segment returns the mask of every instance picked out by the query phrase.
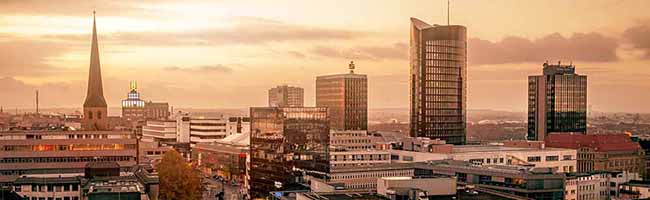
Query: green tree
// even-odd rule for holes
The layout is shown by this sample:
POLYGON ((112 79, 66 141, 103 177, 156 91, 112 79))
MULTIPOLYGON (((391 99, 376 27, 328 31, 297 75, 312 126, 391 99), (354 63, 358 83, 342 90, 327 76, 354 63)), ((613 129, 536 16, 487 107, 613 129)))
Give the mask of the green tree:
POLYGON ((193 170, 189 163, 185 162, 182 156, 174 150, 170 150, 165 153, 161 161, 157 166, 160 180, 160 190, 159 196, 161 200, 199 200, 202 196, 202 189, 201 177, 197 171, 193 170))

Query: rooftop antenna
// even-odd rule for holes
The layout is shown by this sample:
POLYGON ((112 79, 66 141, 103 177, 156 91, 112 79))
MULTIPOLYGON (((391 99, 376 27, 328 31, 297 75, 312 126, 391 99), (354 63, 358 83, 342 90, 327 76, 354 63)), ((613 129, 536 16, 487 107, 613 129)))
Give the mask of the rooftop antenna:
POLYGON ((349 65, 350 73, 353 74, 354 73, 355 65, 352 60, 349 65))

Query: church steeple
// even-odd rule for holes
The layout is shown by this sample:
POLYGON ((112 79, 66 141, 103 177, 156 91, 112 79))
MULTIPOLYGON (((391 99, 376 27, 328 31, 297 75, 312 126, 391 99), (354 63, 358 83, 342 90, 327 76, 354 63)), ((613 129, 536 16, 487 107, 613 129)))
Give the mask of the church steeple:
POLYGON ((83 106, 84 116, 82 120, 82 128, 86 130, 108 130, 107 104, 103 95, 103 89, 100 64, 97 34, 96 28, 95 11, 93 11, 93 28, 91 50, 89 71, 88 82, 87 95, 83 106))
POLYGON ((103 95, 103 89, 100 63, 98 45, 95 17, 95 11, 93 11, 93 25, 92 40, 91 49, 90 62, 88 82, 87 94, 86 99, 84 103, 84 107, 106 107, 107 105, 105 99, 103 95))

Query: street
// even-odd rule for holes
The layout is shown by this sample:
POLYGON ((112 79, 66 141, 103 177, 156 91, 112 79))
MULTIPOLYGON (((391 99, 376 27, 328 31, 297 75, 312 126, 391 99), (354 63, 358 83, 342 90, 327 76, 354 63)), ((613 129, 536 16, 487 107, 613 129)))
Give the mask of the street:
MULTIPOLYGON (((215 196, 222 191, 222 183, 212 178, 204 178, 204 182, 206 190, 203 193, 203 199, 206 200, 214 200, 219 199, 215 196)), ((239 186, 233 186, 226 182, 223 183, 224 189, 224 199, 227 200, 236 200, 241 199, 241 195, 240 193, 239 186)))

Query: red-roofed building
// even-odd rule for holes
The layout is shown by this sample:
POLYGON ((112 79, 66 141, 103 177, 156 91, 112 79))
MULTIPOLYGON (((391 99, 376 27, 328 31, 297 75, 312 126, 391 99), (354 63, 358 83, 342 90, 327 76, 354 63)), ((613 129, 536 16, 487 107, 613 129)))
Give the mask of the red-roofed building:
POLYGON ((578 172, 605 171, 620 171, 635 172, 642 175, 645 170, 643 157, 645 152, 637 142, 632 141, 628 135, 622 134, 550 134, 546 139, 546 147, 567 148, 578 150, 577 159, 577 166, 578 172))

